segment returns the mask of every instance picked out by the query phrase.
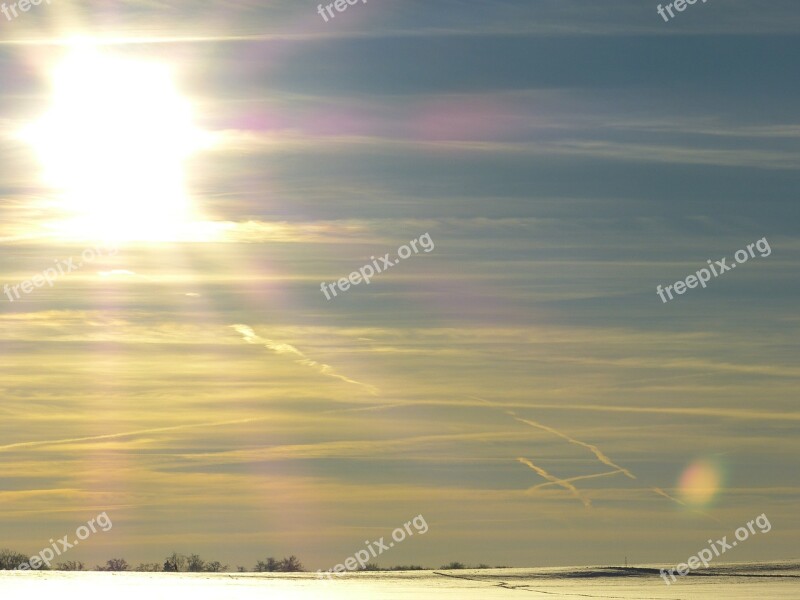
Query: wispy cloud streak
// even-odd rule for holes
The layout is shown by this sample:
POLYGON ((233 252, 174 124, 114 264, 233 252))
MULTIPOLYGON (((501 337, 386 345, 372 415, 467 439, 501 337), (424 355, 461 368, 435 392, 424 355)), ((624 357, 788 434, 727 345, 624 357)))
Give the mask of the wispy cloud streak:
POLYGON ((61 444, 76 443, 88 441, 95 441, 113 439, 124 437, 190 429, 205 427, 210 427, 239 424, 262 420, 266 418, 250 418, 237 420, 192 424, 140 430, 110 434, 106 434, 94 436, 25 442, 21 442, 0 446, 0 451, 8 450, 16 448, 61 444))

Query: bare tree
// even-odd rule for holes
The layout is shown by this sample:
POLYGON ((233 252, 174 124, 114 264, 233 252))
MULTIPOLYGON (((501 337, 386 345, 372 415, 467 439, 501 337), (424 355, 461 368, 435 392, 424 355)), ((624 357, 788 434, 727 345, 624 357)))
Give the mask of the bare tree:
POLYGON ((113 571, 117 572, 122 571, 126 571, 130 570, 130 567, 126 560, 121 558, 114 558, 107 560, 105 567, 97 566, 95 570, 102 571, 113 571))
POLYGON ((212 572, 217 573, 227 571, 229 565, 223 565, 218 561, 215 561, 207 563, 206 562, 205 569, 206 572, 212 572))
POLYGON ((200 558, 198 554, 193 554, 188 557, 188 572, 203 572, 205 569, 205 561, 200 558))
POLYGON ((171 556, 167 557, 164 563, 163 570, 165 572, 180 572, 186 570, 187 558, 183 555, 178 554, 174 552, 171 556))
POLYGON ((278 570, 284 572, 301 572, 304 570, 302 565, 295 555, 283 559, 280 564, 278 570))
POLYGON ((275 572, 279 570, 280 565, 280 561, 278 561, 272 557, 268 557, 265 562, 260 560, 256 565, 254 569, 255 572, 275 572))
POLYGON ((256 565, 254 569, 255 572, 302 572, 304 569, 298 558, 293 555, 279 561, 272 557, 268 557, 265 561, 259 561, 256 565))

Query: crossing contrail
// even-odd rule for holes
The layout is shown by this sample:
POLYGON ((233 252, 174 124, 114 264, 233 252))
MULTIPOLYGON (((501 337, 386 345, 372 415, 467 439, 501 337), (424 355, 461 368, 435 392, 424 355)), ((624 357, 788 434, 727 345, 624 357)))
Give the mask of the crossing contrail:
POLYGON ((533 464, 532 462, 525 458, 519 457, 517 460, 533 470, 542 477, 552 483, 560 486, 571 492, 575 497, 583 503, 586 508, 591 508, 591 502, 588 498, 584 498, 580 493, 577 488, 568 481, 560 479, 550 474, 543 469, 533 464))
POLYGON ((616 464, 599 449, 595 446, 575 439, 568 435, 556 430, 551 427, 526 419, 521 418, 511 413, 510 414, 518 421, 554 434, 572 443, 586 448, 592 452, 600 462, 606 465, 617 469, 631 479, 637 479, 629 470, 616 464))
MULTIPOLYGON (((631 479, 637 478, 628 470, 615 463, 598 448, 594 445, 583 442, 572 437, 553 428, 531 420, 519 417, 512 411, 504 410, 502 411, 518 421, 543 430, 560 437, 571 443, 584 447, 591 451, 599 461, 606 465, 618 470, 631 479)), ((495 407, 502 410, 491 402, 482 398, 472 396, 472 398, 482 401, 495 407)))
MULTIPOLYGON (((615 475, 621 473, 622 473, 621 469, 607 472, 595 474, 578 476, 565 479, 563 481, 567 482, 571 482, 602 477, 615 475)), ((553 485, 556 485, 555 482, 548 482, 533 486, 527 489, 526 492, 530 492, 534 490, 546 487, 553 485)))

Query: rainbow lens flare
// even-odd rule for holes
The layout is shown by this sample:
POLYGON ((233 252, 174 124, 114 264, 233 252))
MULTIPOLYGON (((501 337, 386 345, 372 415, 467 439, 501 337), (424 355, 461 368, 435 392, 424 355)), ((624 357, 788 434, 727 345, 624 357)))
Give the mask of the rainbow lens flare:
POLYGON ((701 459, 693 462, 684 470, 679 479, 678 486, 681 499, 688 505, 692 507, 706 507, 711 505, 723 487, 725 476, 724 470, 718 461, 710 459, 701 459))

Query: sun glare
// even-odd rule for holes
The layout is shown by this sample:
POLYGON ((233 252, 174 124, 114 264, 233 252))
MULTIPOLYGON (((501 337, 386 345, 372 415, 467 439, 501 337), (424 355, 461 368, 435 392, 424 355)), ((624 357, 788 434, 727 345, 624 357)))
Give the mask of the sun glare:
POLYGON ((47 113, 24 132, 25 137, 34 147, 42 163, 44 183, 54 189, 66 219, 58 223, 62 232, 77 237, 123 240, 171 240, 180 236, 180 230, 191 221, 192 212, 185 186, 184 164, 187 157, 202 145, 203 134, 193 127, 190 104, 178 93, 167 66, 108 55, 90 46, 78 46, 56 68, 53 75, 53 101, 47 113))

